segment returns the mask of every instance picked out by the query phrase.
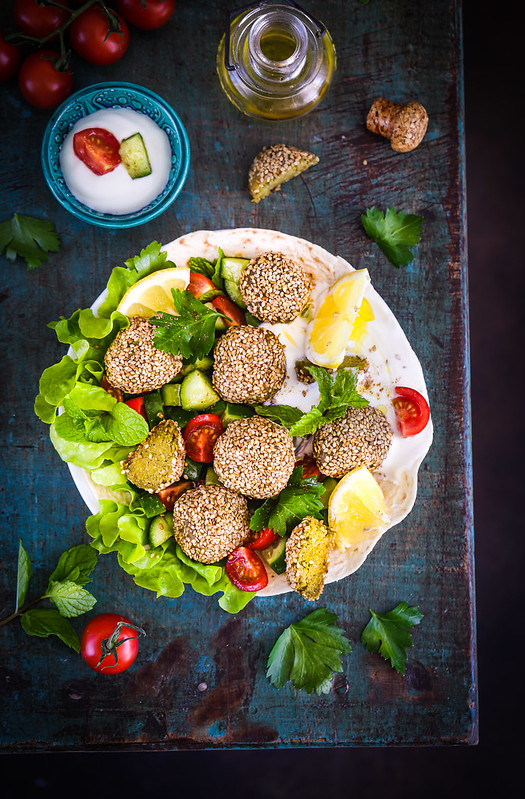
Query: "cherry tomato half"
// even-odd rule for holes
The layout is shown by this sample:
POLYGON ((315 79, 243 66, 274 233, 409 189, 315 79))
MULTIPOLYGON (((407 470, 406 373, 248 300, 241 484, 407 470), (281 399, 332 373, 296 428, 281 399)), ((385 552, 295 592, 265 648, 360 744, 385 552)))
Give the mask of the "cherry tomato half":
POLYGON ((57 107, 73 92, 73 74, 70 68, 63 70, 57 68, 61 58, 59 53, 51 50, 40 50, 32 53, 23 60, 18 77, 19 89, 26 100, 34 106, 43 109, 49 109, 57 107))
POLYGON ((240 590, 254 592, 263 589, 268 583, 268 576, 261 558, 253 550, 246 547, 239 547, 232 552, 228 557, 226 563, 226 572, 231 582, 240 590))
POLYGON ((21 60, 21 52, 18 47, 6 41, 0 32, 0 82, 5 82, 14 76, 18 70, 21 60))
POLYGON ((23 33, 36 38, 44 38, 60 27, 69 18, 69 3, 65 0, 55 0, 55 5, 41 5, 35 0, 15 0, 12 11, 14 20, 17 26, 23 33))
POLYGON ((174 483, 155 493, 159 499, 168 511, 172 511, 175 503, 181 495, 192 487, 192 482, 189 480, 184 480, 174 483))
POLYGON ((90 620, 85 627, 81 638, 80 647, 81 656, 89 667, 98 672, 112 674, 121 672, 130 667, 136 658, 138 651, 138 639, 140 635, 146 635, 143 629, 132 624, 128 619, 121 615, 113 613, 106 613, 97 616, 90 620))
POLYGON ((195 298, 200 299, 211 292, 215 292, 213 296, 217 295, 218 290, 211 280, 202 274, 195 272, 190 272, 190 280, 186 290, 190 292, 195 298))
POLYGON ((130 407, 138 413, 142 415, 145 420, 148 421, 145 406, 144 396, 138 396, 125 401, 125 404, 130 407))
POLYGON ((242 310, 231 300, 225 296, 218 296, 210 302, 214 309, 225 316, 224 320, 227 326, 244 325, 246 324, 245 316, 242 310))
POLYGON ((257 535, 257 537, 251 542, 246 544, 246 547, 252 550, 263 550, 275 543, 281 537, 276 533, 274 532, 272 528, 263 528, 257 535))
POLYGON ((73 49, 83 58, 90 63, 98 65, 105 65, 113 63, 121 58, 127 50, 129 43, 129 29, 125 20, 115 12, 111 12, 115 25, 111 22, 101 6, 95 5, 88 8, 73 21, 69 29, 70 39, 73 49))
POLYGON ((87 128, 74 134, 73 141, 73 148, 76 156, 96 175, 104 175, 114 170, 121 162, 121 157, 119 152, 120 144, 117 138, 108 130, 101 128, 87 128))
POLYGON ((187 455, 193 460, 199 463, 211 463, 213 459, 213 451, 215 443, 223 431, 223 426, 220 417, 214 414, 202 414, 195 417, 189 421, 184 430, 183 436, 187 455))
POLYGON ((316 477, 318 482, 321 482, 323 478, 320 471, 314 458, 310 456, 306 456, 296 461, 296 466, 302 466, 303 470, 302 475, 303 479, 312 477, 316 477))
POLYGON ((175 0, 117 0, 117 8, 119 12, 128 22, 141 29, 149 30, 158 28, 167 23, 173 14, 175 9, 175 0))
POLYGON ((397 395, 393 400, 397 423, 403 437, 409 437, 420 433, 426 426, 430 417, 430 411, 429 406, 426 400, 420 393, 415 390, 410 388, 397 386, 395 390, 397 395))

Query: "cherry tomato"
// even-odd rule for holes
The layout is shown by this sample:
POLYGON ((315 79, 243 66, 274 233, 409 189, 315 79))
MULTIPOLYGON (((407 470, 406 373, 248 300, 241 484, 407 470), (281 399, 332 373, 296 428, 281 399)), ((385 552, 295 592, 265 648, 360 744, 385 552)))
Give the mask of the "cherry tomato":
POLYGON ((429 406, 426 400, 420 393, 415 390, 410 388, 397 386, 395 390, 397 395, 393 400, 397 423, 403 437, 409 437, 420 433, 426 426, 430 417, 430 411, 429 406))
POLYGON ((90 63, 98 65, 105 65, 113 63, 121 58, 125 53, 129 44, 129 29, 125 20, 115 12, 111 11, 112 23, 100 5, 97 4, 88 8, 73 21, 69 29, 70 39, 73 49, 83 58, 90 63))
POLYGON ((199 463, 211 463, 213 459, 213 451, 215 443, 223 431, 223 426, 220 417, 214 414, 200 414, 189 421, 184 430, 183 436, 187 455, 193 460, 199 463))
POLYGON ((246 547, 239 547, 232 552, 228 557, 226 563, 226 572, 230 580, 235 586, 241 590, 253 592, 263 589, 268 583, 268 576, 261 558, 252 550, 246 547))
POLYGON ((0 32, 0 82, 5 82, 14 76, 18 70, 21 60, 21 53, 19 48, 6 41, 0 32))
POLYGON ((281 537, 270 528, 263 528, 257 535, 254 541, 246 544, 246 547, 252 550, 263 550, 275 543, 281 537))
POLYGON ((120 144, 118 140, 111 132, 101 128, 87 128, 74 134, 73 141, 73 148, 77 157, 96 175, 104 175, 114 170, 121 162, 121 157, 119 153, 120 144))
POLYGON ((214 291, 214 295, 218 292, 217 288, 209 278, 197 272, 190 272, 190 280, 186 290, 190 292, 195 298, 199 299, 209 293, 214 291))
POLYGON ((210 302, 214 309, 225 316, 224 320, 227 326, 229 327, 237 325, 245 325, 246 322, 244 312, 231 300, 225 296, 219 296, 210 302))
POLYGON ((117 0, 117 8, 119 12, 128 22, 141 29, 147 30, 156 29, 167 23, 173 14, 175 9, 175 0, 117 0))
POLYGON ((125 401, 126 406, 127 405, 137 412, 143 416, 147 422, 147 414, 146 414, 144 398, 143 396, 138 396, 125 401))
POLYGON ((40 50, 30 54, 23 62, 18 77, 18 83, 21 93, 27 101, 36 107, 43 109, 49 109, 57 107, 73 92, 73 74, 70 68, 63 69, 56 69, 61 60, 60 54, 51 50, 40 50))
POLYGON ((308 478, 315 476, 318 482, 322 482, 322 476, 320 471, 314 458, 310 456, 306 456, 301 459, 296 461, 296 466, 302 466, 303 470, 302 475, 303 479, 308 478))
POLYGON ((65 0, 55 0, 55 4, 45 6, 41 5, 35 0, 15 0, 12 11, 14 20, 17 26, 23 33, 36 38, 44 38, 58 29, 69 17, 69 3, 65 0))
POLYGON ((141 628, 133 625, 128 619, 121 615, 113 613, 106 613, 97 616, 90 620, 85 627, 81 638, 80 649, 81 655, 88 666, 99 673, 119 673, 130 667, 136 658, 138 650, 138 636, 147 634, 141 628))
POLYGON ((171 512, 177 499, 186 491, 192 487, 192 482, 189 480, 183 480, 172 484, 161 490, 155 493, 167 510, 171 512))

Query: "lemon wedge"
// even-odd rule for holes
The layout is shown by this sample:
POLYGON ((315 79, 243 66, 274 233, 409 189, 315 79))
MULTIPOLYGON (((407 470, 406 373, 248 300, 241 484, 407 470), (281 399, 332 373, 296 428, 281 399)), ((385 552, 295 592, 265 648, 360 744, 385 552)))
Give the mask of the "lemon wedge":
POLYGON ((116 309, 128 317, 137 316, 149 318, 159 311, 174 313, 171 289, 185 289, 189 282, 190 276, 189 268, 173 267, 155 272, 143 278, 128 289, 116 309))
POLYGON ((328 507, 328 518, 329 528, 335 533, 335 542, 339 549, 349 548, 376 536, 378 531, 378 526, 388 521, 388 516, 384 496, 380 486, 371 473, 364 465, 352 470, 340 480, 330 497, 328 507))
POLYGON ((350 341, 359 344, 364 336, 367 322, 374 318, 370 305, 364 298, 365 291, 371 280, 367 269, 361 269, 344 275, 331 286, 307 329, 306 355, 315 364, 329 368, 336 368, 341 364, 350 341))

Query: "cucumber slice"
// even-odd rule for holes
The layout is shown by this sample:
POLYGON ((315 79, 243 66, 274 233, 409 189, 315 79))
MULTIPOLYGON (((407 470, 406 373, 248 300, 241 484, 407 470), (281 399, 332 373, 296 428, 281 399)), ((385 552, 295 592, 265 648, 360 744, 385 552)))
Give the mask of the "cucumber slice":
POLYGON ((325 488, 325 492, 321 495, 320 499, 323 504, 324 508, 328 508, 328 503, 331 495, 336 486, 339 481, 334 478, 328 477, 322 483, 325 488))
POLYGON ((244 311, 247 307, 240 291, 239 285, 242 272, 249 262, 249 259, 232 257, 223 257, 221 265, 221 275, 224 281, 224 288, 231 299, 244 311))
POLYGON ((169 383, 164 385, 160 390, 162 401, 164 405, 171 406, 180 406, 181 404, 180 398, 181 388, 180 384, 169 383))
POLYGON ((266 562, 276 574, 283 574, 286 570, 286 564, 285 553, 287 537, 283 537, 269 547, 261 551, 260 553, 266 562))
POLYGON ((125 168, 132 179, 136 179, 150 175, 152 170, 148 155, 142 135, 138 132, 131 136, 122 140, 119 150, 120 157, 125 168))
POLYGON ((212 368, 213 364, 213 358, 209 356, 205 356, 202 358, 197 360, 193 363, 183 364, 180 374, 184 377, 191 372, 197 369, 201 371, 206 371, 212 368))
POLYGON ((183 476, 187 479, 194 482, 199 480, 202 472, 203 464, 195 461, 191 459, 187 454, 185 460, 184 474, 183 476))
POLYGON ((199 370, 194 370, 185 377, 181 385, 181 391, 180 396, 182 408, 186 410, 204 410, 220 400, 220 398, 213 388, 211 381, 208 376, 199 370))
POLYGON ((217 484, 221 484, 219 479, 217 475, 212 466, 208 466, 206 471, 205 482, 206 485, 217 484))
POLYGON ((159 546, 171 537, 174 530, 172 513, 167 512, 154 518, 151 523, 149 533, 149 537, 151 546, 155 547, 159 546))
MULTIPOLYGON (((227 329, 227 325, 223 316, 219 316, 216 320, 215 327, 216 332, 223 332, 227 329)), ((211 302, 205 302, 204 305, 210 309, 216 311, 211 302)))
POLYGON ((221 417, 223 427, 227 427, 228 424, 234 421, 253 416, 254 412, 253 408, 240 404, 226 403, 226 407, 221 417))
POLYGON ((150 427, 153 427, 165 418, 164 413, 163 404, 160 391, 156 390, 151 392, 144 394, 144 404, 147 417, 150 427))

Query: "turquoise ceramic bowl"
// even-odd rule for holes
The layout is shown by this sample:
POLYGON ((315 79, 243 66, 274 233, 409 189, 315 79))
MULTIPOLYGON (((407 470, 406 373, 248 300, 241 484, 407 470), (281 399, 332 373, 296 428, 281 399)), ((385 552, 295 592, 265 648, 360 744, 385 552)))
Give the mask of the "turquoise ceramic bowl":
POLYGON ((188 173, 190 158, 189 141, 183 125, 176 113, 162 98, 152 91, 136 84, 122 82, 116 83, 108 82, 93 85, 76 92, 55 111, 47 126, 42 143, 41 158, 45 178, 52 193, 65 209, 78 218, 90 224, 108 228, 129 228, 143 224, 157 217, 171 205, 181 191, 188 173), (59 156, 63 141, 75 123, 85 116, 105 108, 126 108, 148 115, 167 135, 171 144, 172 160, 168 182, 159 195, 146 206, 135 212, 119 215, 95 211, 78 200, 70 191, 61 172, 59 156))

